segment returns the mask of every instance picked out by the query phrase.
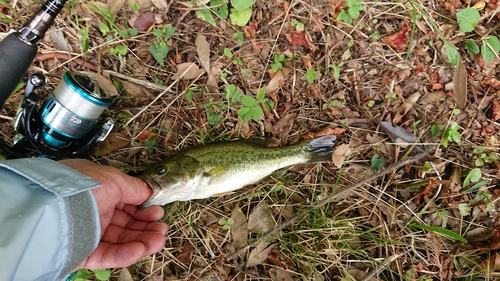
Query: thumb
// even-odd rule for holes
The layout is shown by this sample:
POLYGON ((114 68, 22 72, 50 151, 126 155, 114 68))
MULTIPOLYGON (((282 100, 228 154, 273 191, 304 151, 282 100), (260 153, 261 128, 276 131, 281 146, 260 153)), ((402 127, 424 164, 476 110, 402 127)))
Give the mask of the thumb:
POLYGON ((153 195, 153 191, 146 182, 136 177, 131 176, 124 174, 123 175, 118 182, 119 187, 121 191, 121 198, 120 202, 122 203, 134 205, 139 205, 143 203, 153 195))

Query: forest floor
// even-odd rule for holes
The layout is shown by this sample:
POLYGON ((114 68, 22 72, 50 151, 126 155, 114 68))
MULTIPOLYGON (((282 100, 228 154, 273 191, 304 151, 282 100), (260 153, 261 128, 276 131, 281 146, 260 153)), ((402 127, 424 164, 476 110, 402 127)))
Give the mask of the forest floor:
MULTIPOLYGON (((167 204, 164 220, 171 226, 163 250, 125 269, 109 269, 113 280, 493 280, 500 275, 499 167, 500 121, 500 9, 497 1, 421 0, 366 2, 358 0, 308 0, 288 1, 216 0, 208 1, 110 0, 101 2, 70 0, 43 40, 29 73, 42 72, 50 79, 46 91, 55 86, 65 71, 77 71, 93 75, 98 72, 98 82, 116 99, 105 113, 116 121, 115 129, 91 158, 101 163, 118 167, 148 165, 186 148, 216 141, 252 137, 266 137, 271 146, 286 146, 304 139, 333 134, 337 136, 336 151, 329 163, 295 165, 277 176, 221 197, 167 204)), ((1 2, 0 32, 16 31, 41 4, 25 0, 1 2)), ((10 121, 22 96, 22 90, 10 97, 1 113, 1 131, 6 141, 14 134, 10 121)))

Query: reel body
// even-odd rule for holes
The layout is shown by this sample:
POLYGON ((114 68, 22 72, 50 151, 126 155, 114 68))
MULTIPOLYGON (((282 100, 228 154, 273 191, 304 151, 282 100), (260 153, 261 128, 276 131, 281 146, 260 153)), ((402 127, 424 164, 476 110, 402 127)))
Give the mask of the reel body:
POLYGON ((0 143, 0 148, 8 158, 33 157, 66 158, 85 154, 99 142, 103 141, 115 125, 110 119, 102 120, 101 115, 112 102, 108 93, 100 87, 92 77, 76 72, 65 72, 61 81, 50 95, 43 103, 39 113, 37 107, 40 97, 33 91, 45 85, 45 77, 39 73, 30 77, 26 88, 25 97, 19 108, 13 123, 15 129, 18 133, 14 140, 14 144, 10 146, 4 143, 0 143))

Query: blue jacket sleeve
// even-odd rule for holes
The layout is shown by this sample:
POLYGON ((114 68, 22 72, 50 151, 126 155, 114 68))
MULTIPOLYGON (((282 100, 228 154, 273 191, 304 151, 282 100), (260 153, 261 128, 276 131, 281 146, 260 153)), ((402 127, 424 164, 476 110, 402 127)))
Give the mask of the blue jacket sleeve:
POLYGON ((55 161, 38 158, 0 161, 0 280, 65 280, 69 273, 85 259, 96 248, 100 238, 100 222, 96 203, 90 189, 100 185, 89 177, 55 161))

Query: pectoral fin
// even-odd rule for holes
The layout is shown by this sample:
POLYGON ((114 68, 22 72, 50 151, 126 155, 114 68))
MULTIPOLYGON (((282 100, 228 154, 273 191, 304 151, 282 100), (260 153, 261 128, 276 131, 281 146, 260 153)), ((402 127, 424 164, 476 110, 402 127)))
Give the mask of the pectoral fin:
POLYGON ((222 175, 228 171, 229 166, 227 165, 220 165, 206 172, 205 173, 206 176, 213 178, 218 177, 222 175))

